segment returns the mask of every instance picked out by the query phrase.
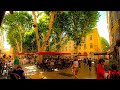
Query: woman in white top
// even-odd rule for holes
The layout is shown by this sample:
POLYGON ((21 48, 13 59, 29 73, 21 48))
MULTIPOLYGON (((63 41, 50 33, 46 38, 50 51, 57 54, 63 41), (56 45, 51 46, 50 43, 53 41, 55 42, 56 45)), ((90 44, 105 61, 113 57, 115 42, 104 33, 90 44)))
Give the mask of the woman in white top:
POLYGON ((77 73, 78 74, 79 65, 77 56, 75 56, 75 58, 73 62, 72 69, 72 71, 75 77, 75 79, 78 79, 77 73))

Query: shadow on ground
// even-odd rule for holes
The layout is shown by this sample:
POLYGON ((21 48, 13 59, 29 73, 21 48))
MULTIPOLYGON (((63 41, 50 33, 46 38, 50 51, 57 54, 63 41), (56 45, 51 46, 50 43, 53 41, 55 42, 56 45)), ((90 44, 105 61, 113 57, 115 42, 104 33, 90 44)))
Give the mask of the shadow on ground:
POLYGON ((66 73, 62 72, 61 72, 57 74, 64 76, 71 77, 74 75, 66 73))

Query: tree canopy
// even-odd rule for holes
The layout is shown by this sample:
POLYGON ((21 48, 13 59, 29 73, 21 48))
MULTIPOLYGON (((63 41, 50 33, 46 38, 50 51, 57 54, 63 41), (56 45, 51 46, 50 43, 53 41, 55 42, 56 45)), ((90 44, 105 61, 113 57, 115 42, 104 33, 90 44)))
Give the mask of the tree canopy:
POLYGON ((103 52, 106 52, 107 48, 108 50, 109 45, 108 41, 103 37, 101 37, 101 41, 102 49, 103 52))
MULTIPOLYGON (((14 14, 6 14, 4 18, 3 23, 7 29, 7 40, 10 45, 13 46, 17 47, 17 46, 21 46, 21 48, 28 50, 26 51, 30 51, 33 49, 30 47, 34 46, 33 47, 36 52, 38 48, 39 49, 38 51, 46 49, 46 50, 50 50, 52 47, 56 47, 54 49, 59 51, 62 45, 66 44, 69 40, 73 40, 75 43, 74 48, 75 46, 75 50, 81 42, 83 37, 87 34, 91 32, 96 25, 97 21, 98 21, 99 15, 98 11, 46 11, 40 12, 36 11, 32 11, 32 15, 27 12, 28 11, 15 11, 14 14), (34 26, 35 29, 33 29, 34 26), (33 14, 33 18, 32 16, 33 14), (32 26, 33 24, 33 27, 32 26)), ((20 47, 18 47, 19 50, 20 47)))
MULTIPOLYGON (((61 30, 62 34, 63 35, 65 35, 76 43, 75 44, 74 46, 76 50, 78 46, 81 43, 82 39, 82 37, 86 36, 88 33, 92 32, 93 28, 97 27, 96 26, 97 20, 98 22, 99 15, 98 11, 63 11, 62 13, 60 12, 57 13, 55 20, 54 26, 53 27, 57 30, 55 31, 60 30, 61 30)), ((57 33, 59 33, 58 31, 57 33)))
POLYGON ((11 46, 16 48, 16 46, 18 51, 22 51, 23 46, 22 45, 23 39, 25 32, 31 29, 32 27, 32 15, 31 15, 26 11, 15 11, 14 14, 10 14, 10 13, 5 14, 5 16, 3 20, 3 26, 1 27, 5 27, 4 28, 7 32, 7 41, 11 46))

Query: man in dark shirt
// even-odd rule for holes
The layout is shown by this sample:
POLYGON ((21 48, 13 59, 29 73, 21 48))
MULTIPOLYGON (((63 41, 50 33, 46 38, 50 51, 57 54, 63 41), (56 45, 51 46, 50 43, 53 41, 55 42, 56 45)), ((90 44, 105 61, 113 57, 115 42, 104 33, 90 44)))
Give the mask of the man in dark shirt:
POLYGON ((25 79, 25 75, 24 71, 20 65, 18 65, 17 68, 17 73, 20 77, 20 79, 25 79))

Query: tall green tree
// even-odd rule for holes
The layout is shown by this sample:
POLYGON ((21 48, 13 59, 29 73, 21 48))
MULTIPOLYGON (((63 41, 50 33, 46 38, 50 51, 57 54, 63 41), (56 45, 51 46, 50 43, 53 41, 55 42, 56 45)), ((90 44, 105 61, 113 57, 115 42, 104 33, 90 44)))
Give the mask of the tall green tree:
POLYGON ((107 40, 103 37, 101 37, 101 41, 102 51, 105 52, 106 52, 109 46, 109 44, 107 40))
MULTIPOLYGON (((45 32, 46 34, 43 40, 43 43, 40 43, 41 35, 39 37, 39 31, 38 33, 39 30, 38 25, 37 16, 35 11, 32 11, 33 18, 34 24, 34 29, 35 31, 37 44, 38 48, 38 53, 40 51, 44 51, 46 46, 47 42, 49 39, 51 32, 52 27, 54 22, 55 12, 56 11, 50 11, 49 14, 50 20, 49 18, 49 23, 47 27, 47 32, 45 32)), ((42 59, 42 56, 38 56, 39 60, 38 62, 41 63, 42 59)))
POLYGON ((3 21, 3 25, 7 26, 6 27, 7 33, 7 39, 8 43, 12 46, 17 46, 17 50, 18 52, 22 52, 23 48, 23 42, 22 44, 23 40, 23 37, 26 31, 31 29, 32 27, 32 15, 30 14, 26 11, 15 11, 14 14, 12 14, 6 13, 4 18, 3 21))
POLYGON ((54 24, 55 24, 55 27, 58 28, 63 31, 65 35, 66 34, 69 39, 70 37, 70 40, 73 40, 75 44, 74 45, 75 50, 76 54, 78 52, 77 49, 82 40, 82 38, 86 36, 86 34, 90 33, 90 31, 91 33, 94 27, 95 27, 99 17, 99 15, 98 11, 61 11, 63 12, 58 12, 60 13, 57 18, 54 24))
POLYGON ((68 23, 65 23, 69 20, 67 20, 68 18, 66 13, 68 12, 60 11, 62 12, 58 11, 57 10, 55 17, 56 17, 54 22, 51 35, 50 40, 51 38, 50 44, 51 48, 52 46, 55 51, 60 51, 60 48, 67 43, 70 39, 66 32, 66 29, 69 29, 65 27, 67 26, 65 25, 68 23))
POLYGON ((97 11, 70 11, 68 15, 69 15, 69 19, 71 23, 70 22, 69 29, 67 32, 70 37, 71 37, 75 44, 74 46, 75 50, 75 53, 78 53, 77 49, 79 44, 81 43, 83 37, 87 35, 86 34, 91 32, 96 25, 96 24, 98 20, 99 15, 97 11))

